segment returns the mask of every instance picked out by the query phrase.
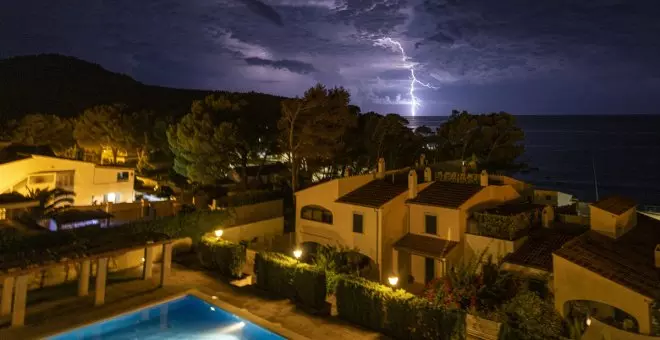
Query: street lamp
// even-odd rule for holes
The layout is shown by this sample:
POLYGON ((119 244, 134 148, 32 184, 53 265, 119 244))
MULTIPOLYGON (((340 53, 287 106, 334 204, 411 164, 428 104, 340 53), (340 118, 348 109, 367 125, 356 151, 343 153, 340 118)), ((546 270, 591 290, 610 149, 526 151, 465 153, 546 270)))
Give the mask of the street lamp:
POLYGON ((589 317, 587 317, 586 321, 586 325, 589 326, 591 325, 591 318, 589 317))
POLYGON ((396 276, 390 276, 389 278, 388 276, 388 281, 390 285, 390 286, 395 287, 398 283, 399 278, 396 276))
POLYGON ((221 238, 223 234, 223 230, 222 229, 218 229, 214 231, 214 233, 217 238, 221 238))
POLYGON ((298 261, 302 255, 302 250, 298 248, 293 251, 294 258, 295 257, 298 261))

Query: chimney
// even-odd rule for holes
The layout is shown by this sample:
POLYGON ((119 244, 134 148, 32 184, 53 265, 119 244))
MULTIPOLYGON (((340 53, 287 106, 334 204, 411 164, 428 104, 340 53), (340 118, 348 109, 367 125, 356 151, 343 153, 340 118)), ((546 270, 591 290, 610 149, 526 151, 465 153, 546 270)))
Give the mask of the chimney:
POLYGON ((385 162, 384 158, 379 158, 378 163, 378 168, 377 172, 376 177, 380 179, 384 178, 385 174, 385 162))
POLYGON ((426 165, 425 158, 425 154, 422 153, 420 156, 419 165, 420 167, 424 167, 426 165))
POLYGON ((433 180, 432 177, 432 171, 430 167, 426 167, 424 170, 424 182, 430 182, 433 180))
POLYGON ((551 227, 553 222, 555 219, 555 214, 554 207, 550 205, 547 205, 542 211, 542 226, 546 228, 547 228, 551 227))
POLYGON ((487 171, 483 169, 480 175, 480 185, 483 187, 487 187, 489 184, 489 176, 487 171))
POLYGON ((654 254, 655 252, 655 266, 660 269, 660 244, 658 244, 655 249, 654 254))
POLYGON ((417 184, 417 174, 415 170, 411 170, 409 171, 408 180, 408 198, 411 199, 415 198, 417 195, 417 189, 418 191, 417 184))

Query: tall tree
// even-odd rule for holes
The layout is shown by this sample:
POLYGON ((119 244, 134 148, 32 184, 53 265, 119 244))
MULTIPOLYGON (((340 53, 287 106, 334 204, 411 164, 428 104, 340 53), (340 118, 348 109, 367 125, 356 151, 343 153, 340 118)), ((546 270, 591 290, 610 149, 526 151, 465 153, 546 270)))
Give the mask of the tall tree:
POLYGON ((437 133, 443 152, 448 158, 466 161, 471 158, 475 158, 484 167, 496 170, 507 169, 516 166, 516 159, 524 153, 523 141, 524 133, 516 124, 515 117, 504 112, 476 115, 471 114, 465 111, 459 112, 455 110, 447 121, 438 128, 437 133))
POLYGON ((294 193, 298 186, 300 167, 302 160, 329 161, 338 154, 344 145, 342 138, 347 130, 355 124, 355 118, 351 113, 348 105, 350 98, 349 93, 342 87, 329 89, 318 83, 317 85, 307 90, 302 98, 289 99, 282 102, 282 115, 278 124, 281 134, 281 143, 283 151, 288 154, 291 168, 291 186, 294 193))
POLYGON ((174 155, 174 171, 186 177, 193 182, 205 185, 211 185, 216 184, 218 180, 225 178, 236 161, 237 129, 235 125, 223 120, 228 115, 240 109, 241 103, 224 96, 216 95, 211 95, 202 100, 194 101, 191 107, 191 111, 186 115, 175 125, 170 126, 167 132, 167 136, 171 150, 174 155))
POLYGON ((71 120, 53 115, 43 114, 30 114, 23 117, 14 128, 11 134, 11 139, 13 142, 33 145, 49 145, 57 155, 62 155, 76 144, 72 131, 73 129, 73 124, 71 120))
POLYGON ((86 110, 76 119, 74 127, 73 135, 78 144, 83 148, 100 152, 105 148, 110 148, 113 158, 113 163, 116 163, 119 151, 129 149, 131 144, 131 128, 127 124, 126 114, 127 106, 120 104, 112 105, 98 105, 86 110))

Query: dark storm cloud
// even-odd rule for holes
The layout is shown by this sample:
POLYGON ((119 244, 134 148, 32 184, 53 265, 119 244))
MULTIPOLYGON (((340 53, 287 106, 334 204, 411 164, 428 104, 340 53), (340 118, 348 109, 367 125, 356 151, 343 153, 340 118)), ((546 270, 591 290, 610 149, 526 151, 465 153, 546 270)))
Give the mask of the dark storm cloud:
POLYGON ((302 74, 306 74, 311 73, 316 71, 313 65, 307 63, 294 60, 269 60, 256 57, 252 57, 244 59, 249 65, 254 65, 269 66, 275 68, 281 69, 285 69, 289 71, 302 74))
POLYGON ((283 21, 281 17, 275 9, 268 5, 260 1, 256 0, 240 0, 246 5, 248 9, 249 9, 256 14, 266 19, 279 26, 283 26, 284 25, 283 21))
POLYGON ((299 95, 316 82, 347 87, 351 92, 351 100, 367 111, 373 109, 406 114, 410 111, 410 67, 414 67, 418 79, 439 89, 415 88, 422 105, 418 111, 423 114, 445 114, 455 107, 481 111, 509 110, 518 113, 566 113, 591 107, 590 113, 604 113, 600 110, 646 112, 660 90, 660 66, 656 61, 660 51, 660 0, 538 0, 236 0, 88 1, 75 4, 42 0, 4 1, 0 6, 0 56, 53 52, 71 55, 99 63, 114 71, 127 73, 146 83, 187 87, 266 92, 290 96, 299 95), (399 50, 378 40, 388 36, 400 43, 408 57, 404 63, 399 50))

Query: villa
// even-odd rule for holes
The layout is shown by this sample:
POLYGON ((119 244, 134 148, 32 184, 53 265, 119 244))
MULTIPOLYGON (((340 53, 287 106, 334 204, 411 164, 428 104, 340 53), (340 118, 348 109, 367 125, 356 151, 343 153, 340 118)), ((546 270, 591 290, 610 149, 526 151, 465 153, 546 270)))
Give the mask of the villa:
POLYGON ((134 189, 134 169, 129 167, 101 165, 83 161, 61 158, 42 150, 25 149, 18 146, 10 146, 0 151, 0 193, 9 193, 16 192, 23 195, 28 195, 33 191, 58 188, 74 192, 75 198, 74 205, 79 206, 106 203, 116 203, 133 202, 135 198, 134 189))

